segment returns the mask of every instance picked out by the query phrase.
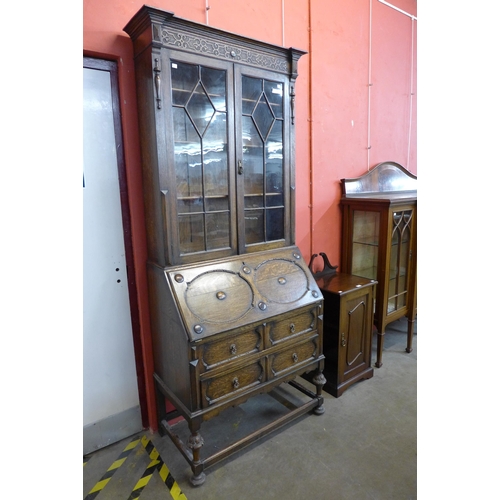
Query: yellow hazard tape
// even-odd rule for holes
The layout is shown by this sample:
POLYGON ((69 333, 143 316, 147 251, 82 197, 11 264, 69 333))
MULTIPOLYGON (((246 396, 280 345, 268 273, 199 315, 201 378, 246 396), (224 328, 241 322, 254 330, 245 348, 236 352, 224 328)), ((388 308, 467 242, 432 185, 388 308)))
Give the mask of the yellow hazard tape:
MULTIPOLYGON (((187 500, 187 498, 181 490, 179 486, 171 474, 168 468, 163 461, 159 453, 147 437, 143 436, 141 439, 137 439, 130 442, 115 461, 111 465, 106 472, 89 493, 84 500, 94 500, 97 495, 101 492, 111 479, 114 474, 123 464, 139 442, 143 445, 151 460, 141 477, 134 487, 128 499, 129 500, 137 500, 140 496, 144 488, 146 487, 155 471, 157 470, 162 481, 166 486, 170 494, 174 500, 187 500)), ((84 465, 88 462, 84 461, 84 465)))
POLYGON ((169 470, 161 458, 159 453, 147 437, 143 436, 141 440, 141 443, 147 452, 151 460, 142 476, 136 484, 128 500, 137 500, 143 490, 149 482, 155 470, 158 470, 160 477, 168 489, 174 500, 187 500, 187 498, 181 490, 179 486, 172 476, 169 470))
POLYGON ((84 500, 93 500, 102 490, 108 483, 113 475, 118 469, 123 464, 140 440, 137 439, 130 442, 125 448, 119 456, 108 469, 101 479, 99 481, 92 489, 89 493, 84 500))

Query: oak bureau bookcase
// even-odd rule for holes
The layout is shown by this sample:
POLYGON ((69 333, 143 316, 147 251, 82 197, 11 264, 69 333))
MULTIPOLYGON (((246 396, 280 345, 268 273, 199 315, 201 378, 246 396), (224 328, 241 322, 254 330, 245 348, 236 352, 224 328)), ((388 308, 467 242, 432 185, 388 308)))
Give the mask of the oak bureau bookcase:
POLYGON ((322 349, 323 297, 295 242, 294 107, 298 59, 306 52, 265 43, 175 17, 172 13, 144 5, 123 29, 133 42, 139 118, 148 250, 148 276, 159 424, 161 432, 169 436, 191 466, 193 485, 204 483, 204 469, 309 411, 323 414, 324 357, 322 349), (201 424, 229 407, 238 405, 261 393, 269 393, 283 383, 300 396, 301 403, 281 417, 209 457, 202 458, 201 424), (169 423, 164 401, 168 399, 189 424, 190 439, 180 440, 169 423), (313 392, 295 379, 309 372, 316 388, 313 392))

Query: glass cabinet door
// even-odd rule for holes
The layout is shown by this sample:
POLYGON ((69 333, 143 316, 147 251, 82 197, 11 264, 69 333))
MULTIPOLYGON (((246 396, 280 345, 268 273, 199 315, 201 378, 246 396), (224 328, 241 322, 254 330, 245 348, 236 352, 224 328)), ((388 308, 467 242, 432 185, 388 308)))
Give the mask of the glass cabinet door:
POLYGON ((171 60, 171 81, 175 174, 177 194, 177 208, 179 247, 181 255, 198 252, 228 248, 231 246, 231 237, 228 132, 227 71, 195 64, 171 60))
POLYGON ((390 259, 389 282, 387 310, 387 314, 391 313, 406 306, 407 302, 410 255, 411 229, 413 214, 413 210, 400 210, 392 213, 392 234, 390 252, 390 259))
POLYGON ((359 210, 353 210, 352 247, 352 263, 351 274, 362 277, 375 280, 377 279, 377 270, 379 246, 380 212, 375 212, 359 210))
POLYGON ((243 191, 242 202, 240 199, 239 210, 243 213, 244 226, 240 238, 245 246, 282 240, 286 239, 285 228, 286 224, 285 211, 285 177, 284 152, 285 116, 284 101, 285 81, 256 76, 241 75, 241 99, 237 113, 241 118, 240 135, 237 139, 237 147, 240 153, 237 162, 238 177, 244 177, 238 184, 243 191))

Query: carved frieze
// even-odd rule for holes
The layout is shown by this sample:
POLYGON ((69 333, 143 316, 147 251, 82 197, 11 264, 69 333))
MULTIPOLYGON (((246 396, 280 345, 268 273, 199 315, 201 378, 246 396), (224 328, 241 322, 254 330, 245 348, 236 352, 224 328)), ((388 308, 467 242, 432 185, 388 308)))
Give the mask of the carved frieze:
POLYGON ((262 53, 262 51, 252 50, 246 47, 240 46, 237 42, 231 43, 224 41, 219 41, 206 36, 200 36, 178 31, 171 27, 162 27, 161 30, 155 30, 159 37, 158 41, 163 45, 223 59, 235 61, 284 73, 288 73, 288 61, 282 57, 278 57, 262 53))

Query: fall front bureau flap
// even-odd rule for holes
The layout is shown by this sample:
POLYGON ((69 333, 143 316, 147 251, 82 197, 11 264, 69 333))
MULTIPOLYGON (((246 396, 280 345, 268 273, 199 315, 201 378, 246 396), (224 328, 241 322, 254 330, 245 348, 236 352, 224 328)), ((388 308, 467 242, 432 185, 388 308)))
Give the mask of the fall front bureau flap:
POLYGON ((309 304, 315 303, 323 299, 321 292, 297 247, 288 247, 283 249, 240 255, 210 263, 164 268, 165 275, 168 280, 189 339, 195 341, 230 329, 234 329, 251 323, 264 321, 272 317, 309 304))

